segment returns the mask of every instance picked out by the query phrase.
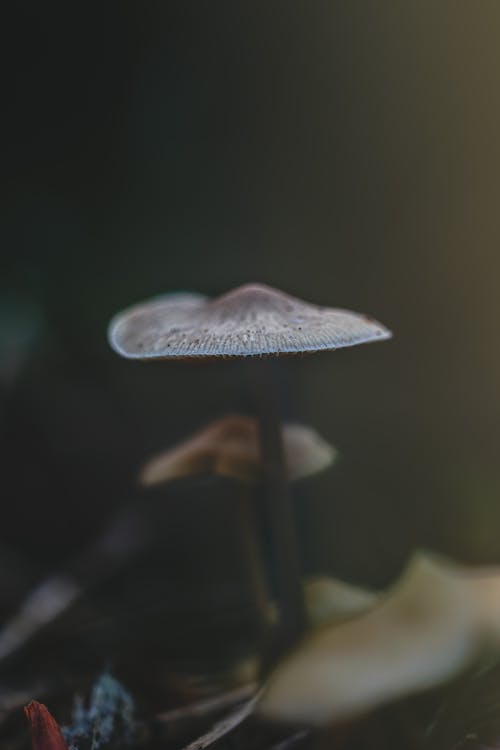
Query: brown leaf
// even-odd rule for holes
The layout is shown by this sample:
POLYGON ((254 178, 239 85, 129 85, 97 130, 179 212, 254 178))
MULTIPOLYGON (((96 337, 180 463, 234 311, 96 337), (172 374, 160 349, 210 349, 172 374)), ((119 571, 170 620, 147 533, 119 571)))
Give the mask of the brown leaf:
POLYGON ((25 714, 30 724, 32 743, 33 750, 68 750, 68 747, 61 733, 59 726, 46 707, 46 706, 36 701, 31 701, 24 709, 25 714))

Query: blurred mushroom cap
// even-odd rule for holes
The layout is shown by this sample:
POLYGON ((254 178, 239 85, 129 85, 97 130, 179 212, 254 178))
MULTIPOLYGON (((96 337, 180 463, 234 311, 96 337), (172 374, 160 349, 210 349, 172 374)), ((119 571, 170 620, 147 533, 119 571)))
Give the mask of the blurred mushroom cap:
POLYGON ((314 627, 347 619, 357 615, 373 606, 379 597, 376 592, 356 586, 338 579, 327 577, 308 578, 304 583, 304 595, 307 614, 310 624, 314 627))
MULTIPOLYGON (((257 481, 261 476, 261 465, 257 423, 254 418, 241 415, 229 415, 213 422, 179 445, 159 454, 146 463, 140 474, 139 481, 146 486, 150 486, 189 476, 207 473, 234 478, 248 482, 257 481)), ((335 449, 320 437, 313 429, 298 424, 285 424, 282 428, 285 460, 289 478, 297 479, 314 474, 324 469, 334 461, 336 453, 335 449)))
POLYGON ((266 686, 259 708, 260 713, 273 720, 318 725, 346 720, 367 712, 381 705, 439 685, 453 677, 491 648, 500 649, 500 569, 474 571, 461 568, 421 553, 414 558, 398 584, 371 609, 347 621, 317 630, 277 667, 266 686))
POLYGON ((141 360, 170 358, 239 357, 331 350, 377 340, 388 339, 391 335, 390 331, 379 323, 364 315, 344 310, 313 305, 263 284, 248 284, 214 299, 193 293, 168 294, 129 308, 115 316, 109 326, 109 341, 113 349, 124 357, 141 360))

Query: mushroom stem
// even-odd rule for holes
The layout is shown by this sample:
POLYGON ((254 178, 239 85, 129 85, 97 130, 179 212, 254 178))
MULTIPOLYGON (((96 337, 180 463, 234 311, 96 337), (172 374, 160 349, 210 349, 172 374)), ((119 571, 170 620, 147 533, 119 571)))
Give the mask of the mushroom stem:
POLYGON ((251 378, 257 401, 260 446, 266 496, 267 520, 271 537, 275 579, 280 618, 279 637, 279 649, 282 653, 296 642, 305 629, 306 619, 301 580, 301 572, 294 515, 283 450, 282 427, 278 412, 278 392, 269 361, 252 361, 251 378))

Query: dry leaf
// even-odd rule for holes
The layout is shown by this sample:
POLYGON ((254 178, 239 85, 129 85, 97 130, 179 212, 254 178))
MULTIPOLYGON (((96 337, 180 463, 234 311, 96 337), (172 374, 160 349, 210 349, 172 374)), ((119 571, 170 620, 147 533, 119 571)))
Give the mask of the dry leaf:
POLYGON ((68 750, 68 747, 61 733, 59 726, 46 707, 42 704, 36 701, 31 701, 24 709, 25 714, 30 724, 32 743, 33 750, 68 750))

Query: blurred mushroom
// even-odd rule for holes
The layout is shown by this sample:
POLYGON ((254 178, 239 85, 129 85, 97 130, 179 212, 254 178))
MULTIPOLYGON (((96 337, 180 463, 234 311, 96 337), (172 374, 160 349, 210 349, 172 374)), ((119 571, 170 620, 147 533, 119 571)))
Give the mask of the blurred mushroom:
POLYGON ((306 580, 304 584, 304 592, 307 616, 311 626, 316 627, 351 618, 367 610, 377 602, 379 596, 376 592, 359 587, 334 578, 326 577, 319 577, 306 580))
MULTIPOLYGON (((331 577, 313 577, 304 579, 303 584, 303 591, 308 624, 310 628, 316 628, 341 622, 358 615, 373 606, 380 596, 377 592, 362 588, 331 577)), ((271 603, 268 608, 268 616, 272 622, 277 622, 279 618, 275 606, 271 603)))
MULTIPOLYGON (((247 284, 212 300, 197 294, 173 294, 156 298, 128 309, 114 317, 109 328, 109 342, 116 352, 125 357, 138 360, 238 357, 244 358, 331 350, 390 337, 390 332, 380 324, 365 316, 347 311, 313 305, 261 284, 247 284)), ((282 628, 280 640, 283 649, 291 645, 305 628, 306 623, 294 521, 288 487, 276 395, 264 361, 252 373, 258 399, 260 444, 268 497, 282 628)))
MULTIPOLYGON (((140 482, 146 487, 197 474, 207 473, 234 478, 242 481, 253 482, 262 477, 262 466, 259 449, 258 425, 254 418, 241 415, 229 415, 213 422, 180 444, 154 457, 146 463, 140 474, 140 482)), ((311 428, 296 424, 284 424, 282 430, 285 461, 288 479, 293 480, 305 477, 325 469, 334 461, 336 453, 334 448, 321 438, 318 433, 311 428)))
POLYGON ((439 685, 453 677, 490 649, 500 649, 500 569, 475 571, 447 563, 421 553, 415 556, 402 578, 382 600, 368 611, 343 623, 315 631, 271 675, 258 710, 264 715, 274 720, 319 725, 348 719, 367 712, 380 705, 439 685))
MULTIPOLYGON (((211 423, 180 444, 160 454, 147 462, 141 471, 138 481, 149 487, 186 477, 202 474, 219 475, 252 484, 262 478, 262 465, 259 448, 258 423, 253 417, 234 414, 222 418, 211 423)), ((334 461, 336 450, 320 437, 313 429, 298 424, 285 424, 282 429, 286 468, 289 480, 294 480, 308 476, 327 468, 334 461)), ((262 568, 258 541, 255 537, 255 510, 249 502, 248 493, 244 492, 237 500, 240 514, 239 521, 242 549, 245 557, 246 567, 254 594, 259 624, 261 628, 270 622, 270 604, 262 568)), ((277 613, 273 607, 273 621, 278 622, 277 613)))

